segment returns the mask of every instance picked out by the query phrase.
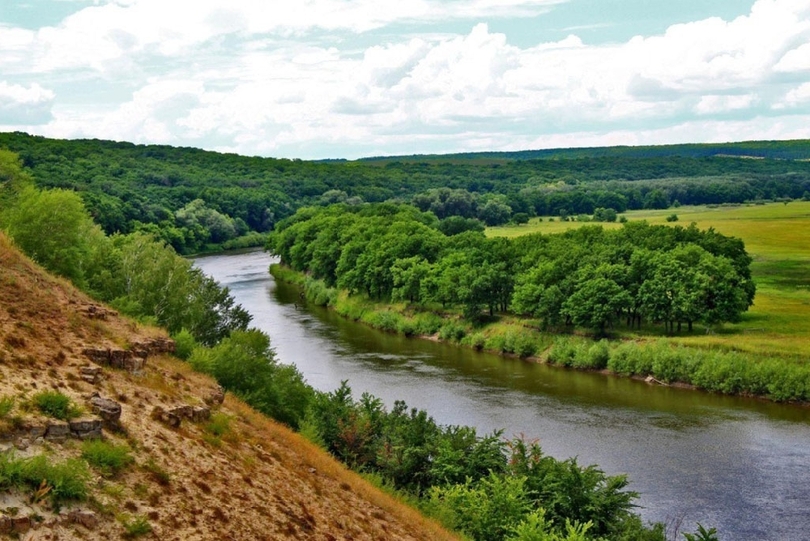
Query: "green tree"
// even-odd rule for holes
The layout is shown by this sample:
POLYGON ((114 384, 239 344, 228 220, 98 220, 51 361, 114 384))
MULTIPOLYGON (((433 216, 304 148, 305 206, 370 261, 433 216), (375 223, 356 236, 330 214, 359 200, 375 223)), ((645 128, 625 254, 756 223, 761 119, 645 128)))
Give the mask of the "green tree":
POLYGON ((11 207, 3 213, 3 223, 8 233, 25 253, 48 270, 72 280, 81 288, 85 285, 85 263, 94 247, 103 236, 101 230, 92 221, 79 196, 66 190, 49 190, 41 191, 31 187, 26 187, 19 193, 11 207))

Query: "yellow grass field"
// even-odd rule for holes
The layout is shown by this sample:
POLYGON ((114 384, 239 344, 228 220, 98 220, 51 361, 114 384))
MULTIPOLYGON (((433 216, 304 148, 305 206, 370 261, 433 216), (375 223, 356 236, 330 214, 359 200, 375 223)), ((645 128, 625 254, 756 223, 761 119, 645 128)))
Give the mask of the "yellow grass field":
MULTIPOLYGON (((754 304, 739 324, 728 324, 711 335, 700 329, 691 335, 685 332, 670 339, 676 342, 691 345, 718 347, 768 355, 774 354, 806 360, 810 357, 810 202, 795 201, 788 204, 774 203, 763 205, 722 206, 714 208, 702 206, 660 210, 631 211, 624 214, 628 220, 645 220, 650 223, 687 226, 694 221, 701 229, 712 227, 720 233, 741 238, 754 260, 752 272, 757 285, 757 293, 754 304), (666 222, 666 217, 674 213, 678 215, 679 222, 666 222)), ((556 233, 594 223, 550 221, 544 216, 540 222, 536 217, 526 225, 488 228, 487 235, 512 237, 533 233, 556 233)), ((622 227, 620 223, 610 224, 598 224, 610 228, 622 227)))

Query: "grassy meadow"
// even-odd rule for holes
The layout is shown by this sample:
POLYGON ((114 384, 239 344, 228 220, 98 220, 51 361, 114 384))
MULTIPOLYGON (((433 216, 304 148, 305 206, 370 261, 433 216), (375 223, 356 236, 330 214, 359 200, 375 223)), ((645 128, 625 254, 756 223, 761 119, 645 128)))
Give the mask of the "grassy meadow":
MULTIPOLYGON (((810 357, 810 202, 795 201, 788 203, 712 207, 700 206, 661 210, 630 211, 624 214, 628 220, 645 220, 650 223, 687 226, 694 221, 701 230, 712 227, 720 233, 741 238, 754 261, 751 271, 758 288, 754 304, 738 324, 727 324, 709 334, 699 327, 691 335, 685 331, 669 339, 683 345, 711 346, 748 352, 782 356, 805 360, 810 357), (674 213, 680 218, 677 222, 667 222, 666 217, 674 213)), ((533 233, 555 233, 594 223, 571 221, 549 220, 549 216, 533 219, 525 225, 488 228, 487 235, 512 237, 533 233)), ((599 224, 609 228, 622 227, 619 223, 599 224)), ((649 334, 661 334, 659 329, 650 329, 649 334)))

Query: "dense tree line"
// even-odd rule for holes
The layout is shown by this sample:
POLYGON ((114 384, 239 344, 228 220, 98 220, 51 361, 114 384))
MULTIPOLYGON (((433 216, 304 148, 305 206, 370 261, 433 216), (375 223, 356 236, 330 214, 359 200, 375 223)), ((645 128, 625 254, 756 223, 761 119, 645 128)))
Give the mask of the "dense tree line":
POLYGON ((19 248, 49 271, 66 278, 98 300, 109 303, 126 314, 159 324, 174 334, 185 329, 202 344, 215 344, 235 329, 245 329, 250 321, 250 315, 234 302, 228 291, 206 276, 162 241, 142 232, 107 236, 88 214, 80 197, 72 191, 57 189, 38 190, 24 171, 13 153, 0 150, 0 229, 5 230, 19 248))
POLYGON ((533 234, 514 239, 488 238, 475 228, 448 235, 442 231, 443 223, 432 213, 421 212, 408 205, 380 204, 355 207, 344 205, 303 209, 278 224, 268 243, 268 249, 279 256, 284 264, 324 281, 326 285, 386 301, 405 301, 426 307, 460 308, 468 318, 508 311, 537 318, 547 327, 581 326, 602 333, 619 322, 640 327, 642 321, 665 324, 669 331, 698 322, 713 324, 736 320, 752 304, 755 290, 750 271, 750 259, 741 240, 724 236, 712 230, 701 231, 694 227, 651 226, 643 222, 628 223, 616 231, 590 226, 554 235, 533 234))
POLYGON ((454 216, 478 220, 490 225, 505 223, 515 216, 593 214, 598 207, 619 212, 643 208, 665 208, 674 204, 717 204, 769 199, 810 197, 810 162, 791 158, 806 156, 806 142, 781 142, 753 145, 711 146, 711 152, 691 148, 672 151, 663 146, 625 152, 620 149, 579 149, 561 154, 530 153, 483 160, 470 156, 351 162, 317 162, 238 156, 194 149, 93 140, 64 141, 13 133, 0 133, 0 147, 17 152, 39 187, 69 189, 79 194, 91 215, 107 234, 143 231, 156 235, 182 253, 191 253, 236 239, 249 232, 264 233, 303 206, 387 201, 410 202, 443 218, 454 216), (738 159, 733 155, 751 155, 755 150, 766 159, 738 159))

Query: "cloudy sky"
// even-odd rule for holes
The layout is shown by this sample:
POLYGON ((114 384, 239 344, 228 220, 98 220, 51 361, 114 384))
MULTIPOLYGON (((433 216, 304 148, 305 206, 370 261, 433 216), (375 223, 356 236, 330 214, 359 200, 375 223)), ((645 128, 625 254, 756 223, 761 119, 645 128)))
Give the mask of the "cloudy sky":
POLYGON ((0 0, 0 131, 18 130, 59 138, 87 137, 189 146, 247 154, 307 159, 314 158, 605 145, 810 138, 810 0, 228 0, 0 0))

